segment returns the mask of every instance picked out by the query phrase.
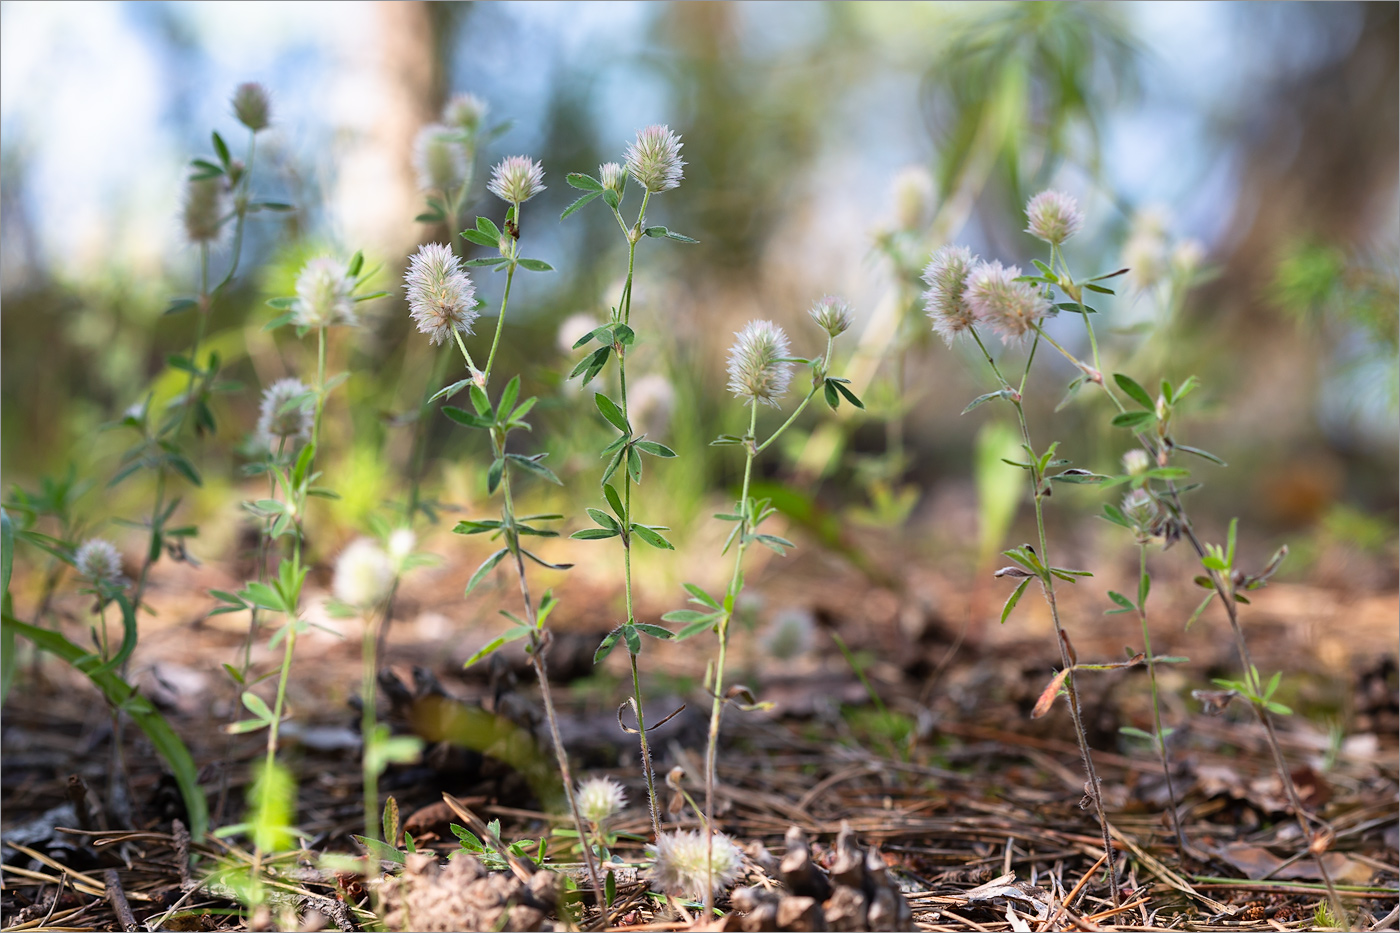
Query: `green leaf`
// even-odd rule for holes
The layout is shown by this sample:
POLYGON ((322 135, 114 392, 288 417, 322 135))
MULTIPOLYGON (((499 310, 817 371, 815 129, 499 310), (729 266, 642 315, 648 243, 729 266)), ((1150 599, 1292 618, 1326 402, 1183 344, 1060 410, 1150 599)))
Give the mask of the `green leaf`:
MULTIPOLYGON (((532 457, 520 454, 508 453, 505 457, 519 467, 539 477, 557 485, 563 486, 562 481, 549 469, 532 457)), ((542 455, 534 455, 537 457, 542 455)))
POLYGON ((1221 458, 1205 450, 1191 446, 1176 444, 1172 450, 1178 450, 1207 460, 1221 466, 1228 466, 1228 464, 1221 458))
POLYGON ((1156 743, 1156 737, 1150 733, 1132 726, 1123 726, 1119 728, 1119 733, 1152 742, 1156 743))
POLYGON ((792 542, 779 536, 764 534, 753 535, 753 539, 769 548, 781 556, 786 556, 786 550, 795 546, 792 542))
POLYGON ((669 630, 657 625, 646 623, 635 623, 634 626, 637 630, 652 637, 662 640, 669 640, 673 637, 673 633, 669 630))
POLYGON ((824 397, 828 405, 833 411, 838 409, 839 405, 839 397, 832 383, 828 379, 823 387, 824 397))
POLYGON ((560 215, 560 220, 563 220, 589 203, 598 197, 601 192, 593 192, 582 195, 571 203, 560 215))
POLYGON ((650 455, 662 458, 673 458, 677 456, 675 452, 669 448, 661 444, 655 442, 643 440, 638 440, 634 446, 641 451, 650 455))
POLYGON ((217 156, 225 169, 229 167, 231 163, 231 158, 229 149, 219 133, 216 131, 211 134, 213 147, 217 156))
MULTIPOLYGON (((499 242, 499 237, 493 237, 475 230, 466 230, 461 232, 461 236, 473 243, 484 247, 494 249, 498 248, 499 242)), ((494 262, 499 261, 496 257, 488 257, 486 262, 494 262)))
POLYGON ((596 650, 593 660, 595 665, 601 663, 611 652, 619 638, 621 633, 620 627, 607 634, 603 639, 596 650))
POLYGON ((1117 294, 1113 290, 1087 281, 1083 286, 1087 290, 1103 294, 1112 295, 1117 294))
POLYGON ((607 421, 624 434, 629 434, 633 433, 629 422, 619 407, 612 400, 602 393, 595 393, 595 405, 607 421))
POLYGON ((520 267, 533 272, 551 272, 555 270, 550 264, 542 260, 530 258, 522 258, 516 261, 520 267))
POLYGON ((474 573, 468 583, 464 592, 464 596, 469 594, 486 576, 509 552, 509 548, 502 548, 494 553, 483 562, 474 573))
POLYGON ((723 610, 721 604, 703 589, 695 584, 686 583, 682 586, 690 593, 694 600, 717 611, 723 610))
POLYGON ((387 861, 399 864, 406 864, 406 854, 395 847, 379 840, 362 835, 352 834, 352 838, 363 846, 371 856, 381 861, 387 861))
POLYGON ((625 521, 629 519, 620 497, 615 488, 610 485, 604 484, 603 491, 606 499, 609 505, 620 520, 625 521))
POLYGON ((1118 373, 1113 376, 1116 383, 1122 391, 1145 408, 1152 411, 1155 407, 1155 403, 1149 394, 1142 386, 1125 374, 1118 373))
POLYGON ((618 522, 612 516, 601 510, 593 508, 587 508, 586 510, 589 515, 601 528, 606 529, 615 533, 620 533, 621 527, 618 522))
POLYGON ((862 401, 840 381, 832 380, 831 384, 833 384, 838 392, 852 405, 858 409, 863 410, 865 407, 862 401))
POLYGON ((472 535, 500 529, 503 524, 501 520, 465 520, 457 523, 452 530, 454 534, 472 535))
POLYGON ((475 224, 476 230, 486 236, 490 237, 491 245, 496 246, 502 235, 499 228, 488 218, 484 216, 477 216, 475 224))
POLYGON ((1126 412, 1115 416, 1110 424, 1115 427, 1136 428, 1156 420, 1156 414, 1150 410, 1141 412, 1126 412))
POLYGON ((1131 611, 1137 608, 1135 604, 1124 595, 1116 591, 1109 591, 1107 594, 1112 601, 1122 609, 1118 610, 1110 610, 1110 612, 1125 611, 1131 611))
POLYGON ((1004 624, 1012 611, 1020 600, 1028 585, 1034 577, 1025 577, 1017 586, 1008 598, 1003 608, 1000 619, 1001 624, 1004 624))
POLYGON ((1138 592, 1138 606, 1144 608, 1150 591, 1151 579, 1148 573, 1144 570, 1140 576, 1138 592))
POLYGON ((568 377, 571 379, 582 374, 581 385, 586 385, 601 371, 613 349, 610 343, 594 351, 577 364, 568 377))
POLYGON ((261 698, 251 692, 246 691, 241 694, 241 702, 247 710, 264 723, 271 724, 274 720, 274 713, 261 698))
POLYGON ((687 625, 699 622, 711 622, 719 618, 722 613, 718 608, 716 612, 701 612, 694 610, 683 609, 667 612, 662 617, 663 621, 682 623, 687 625))
POLYGON ((487 418, 473 414, 455 406, 443 406, 442 411, 450 420, 468 427, 483 429, 490 429, 493 425, 493 421, 487 418))
POLYGON ((631 532, 648 544, 659 549, 674 550, 674 546, 665 538, 648 527, 634 523, 631 527, 631 532))
POLYGON ((715 623, 714 619, 705 619, 696 621, 684 627, 673 635, 673 641, 683 641, 708 630, 712 629, 715 623))
POLYGON ((625 454, 626 447, 619 447, 613 455, 603 473, 601 479, 601 484, 606 485, 619 467, 625 454))
POLYGON ((505 460, 501 459, 495 459, 488 469, 488 494, 493 494, 500 485, 504 475, 505 460))
POLYGON ((347 265, 347 275, 352 278, 357 278, 363 269, 364 259, 363 251, 356 251, 347 265))
POLYGON ((597 180, 590 176, 584 173, 569 173, 566 177, 566 182, 572 187, 601 194, 605 187, 597 180))
POLYGON ((642 473, 643 469, 641 457, 636 448, 632 446, 628 446, 625 450, 626 458, 626 467, 629 475, 634 482, 640 485, 642 481, 642 473))
POLYGON ((582 529, 571 534, 569 539, 580 540, 599 540, 617 537, 621 531, 614 531, 602 528, 589 528, 587 529, 582 529))
POLYGON ((490 655, 506 644, 521 639, 531 632, 529 626, 519 625, 504 634, 492 640, 476 652, 465 662, 464 667, 470 667, 483 658, 490 655))
POLYGON ((630 653, 635 656, 640 653, 641 649, 640 637, 637 632, 634 625, 628 624, 622 627, 622 635, 630 653))
POLYGON ((1189 618, 1185 626, 1188 631, 1192 625, 1200 616, 1215 597, 1214 592, 1205 596, 1189 618))

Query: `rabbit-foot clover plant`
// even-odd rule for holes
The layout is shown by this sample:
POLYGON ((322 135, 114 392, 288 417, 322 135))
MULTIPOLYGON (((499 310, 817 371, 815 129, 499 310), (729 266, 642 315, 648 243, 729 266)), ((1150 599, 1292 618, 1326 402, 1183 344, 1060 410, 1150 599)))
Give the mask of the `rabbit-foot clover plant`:
POLYGON ((453 529, 455 533, 470 535, 488 533, 494 538, 504 538, 505 545, 483 561, 468 582, 464 595, 469 595, 503 559, 512 558, 518 578, 524 615, 520 617, 504 609, 501 613, 516 624, 481 648, 465 663, 468 667, 510 642, 528 638, 527 650, 537 675, 566 798, 582 848, 590 880, 601 904, 604 895, 576 798, 569 762, 560 733, 547 671, 545 651, 551 636, 544 624, 558 603, 549 590, 536 606, 525 570, 525 558, 553 571, 570 569, 570 563, 550 563, 521 545, 522 536, 557 537, 557 532, 531 523, 563 520, 562 514, 517 515, 511 479, 517 471, 562 486, 557 476, 541 462, 547 454, 529 455, 507 451, 507 436, 516 429, 533 430, 524 418, 535 405, 536 397, 519 400, 520 376, 515 376, 507 383, 494 407, 482 386, 471 384, 469 396, 474 412, 447 405, 442 411, 456 423, 488 432, 494 457, 487 473, 488 494, 502 493, 501 519, 461 521, 453 529))
POLYGON ((601 478, 602 491, 610 512, 594 508, 586 510, 598 527, 576 531, 571 537, 583 540, 618 539, 622 546, 626 619, 606 636, 595 653, 594 663, 600 663, 621 640, 628 649, 634 694, 624 705, 631 705, 636 716, 653 833, 660 835, 660 819, 637 661, 642 645, 641 634, 669 640, 670 630, 635 619, 631 551, 634 539, 667 551, 674 546, 661 534, 667 527, 636 522, 632 505, 632 483, 640 484, 643 473, 642 454, 663 458, 675 458, 675 452, 635 429, 629 404, 627 357, 637 338, 630 324, 637 245, 646 237, 696 242, 663 226, 646 226, 647 210, 651 196, 677 187, 684 176, 680 137, 661 124, 640 130, 624 155, 625 166, 609 162, 600 166, 598 178, 577 172, 567 175, 568 184, 585 192, 562 213, 561 220, 600 196, 611 211, 628 246, 627 273, 618 303, 612 308, 609 322, 586 332, 573 345, 574 350, 596 341, 602 346, 589 352, 570 373, 586 385, 602 372, 611 356, 617 359, 619 402, 599 391, 593 398, 600 414, 620 435, 601 451, 608 460, 601 478), (620 212, 628 178, 644 189, 635 221, 629 224, 620 212), (621 493, 614 484, 614 477, 620 478, 621 493))
MULTIPOLYGON (((714 853, 726 843, 717 841, 713 823, 716 757, 723 706, 731 698, 725 695, 724 680, 730 626, 744 586, 743 559, 750 545, 760 543, 782 556, 795 545, 787 539, 760 531, 763 522, 777 512, 769 500, 750 497, 754 461, 795 422, 819 392, 834 411, 842 398, 860 409, 864 406, 846 385, 847 379, 830 375, 835 340, 851 323, 850 311, 842 300, 826 296, 815 303, 809 314, 827 336, 824 354, 811 360, 792 356, 788 339, 781 327, 767 320, 752 320, 737 336, 728 358, 729 390, 749 408, 749 424, 744 436, 723 434, 710 443, 715 446, 740 446, 746 452, 741 493, 734 512, 717 514, 715 518, 735 524, 721 553, 735 549, 732 576, 721 601, 695 584, 684 585, 697 609, 675 610, 662 619, 683 624, 673 637, 680 641, 710 630, 718 636, 717 654, 706 676, 712 702, 706 750, 704 811, 706 864, 709 879, 703 886, 707 910, 713 906, 714 890, 724 866, 714 853), (810 389, 788 418, 763 441, 758 440, 758 416, 760 404, 778 408, 792 381, 794 364, 810 367, 810 389)), ((746 696, 745 688, 734 687, 735 696, 746 696)))

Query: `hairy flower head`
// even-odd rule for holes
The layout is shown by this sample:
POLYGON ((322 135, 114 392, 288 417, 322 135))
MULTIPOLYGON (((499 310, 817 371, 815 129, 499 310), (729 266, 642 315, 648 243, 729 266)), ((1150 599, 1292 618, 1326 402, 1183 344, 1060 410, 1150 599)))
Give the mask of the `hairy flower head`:
POLYGON ((1061 191, 1051 189, 1043 191, 1031 198, 1026 207, 1028 223, 1027 232, 1044 241, 1057 246, 1080 231, 1085 221, 1084 215, 1079 209, 1076 199, 1061 191))
POLYGON ((849 305, 840 297, 828 295, 818 299, 808 311, 812 319, 832 337, 836 337, 848 330, 852 323, 852 315, 849 305))
POLYGON ((780 400, 786 392, 792 377, 791 364, 781 360, 790 356, 788 340, 783 330, 771 321, 755 319, 736 335, 737 339, 730 351, 728 360, 729 390, 735 395, 778 407, 780 400))
POLYGON ((968 247, 948 245, 941 248, 933 254, 923 273, 923 279, 929 285, 923 295, 925 311, 932 323, 933 329, 950 345, 957 334, 975 324, 975 316, 964 297, 968 275, 978 260, 968 247))
POLYGON ((310 259, 299 274, 296 285, 296 298, 292 310, 294 323, 301 327, 316 328, 338 325, 356 326, 358 322, 355 312, 353 294, 355 284, 343 262, 328 256, 310 259))
POLYGON ((577 786, 576 797, 580 815, 591 823, 601 825, 625 806, 626 796, 624 789, 617 781, 609 777, 593 777, 579 782, 577 786))
POLYGON ((743 855, 737 845, 723 833, 714 833, 712 852, 704 832, 679 830, 658 835, 655 846, 648 847, 654 861, 648 873, 653 888, 675 896, 702 897, 712 876, 715 892, 720 890, 738 878, 742 871, 743 855))
POLYGON ((187 182, 183 203, 182 218, 187 237, 193 243, 211 243, 219 238, 226 209, 226 192, 222 177, 209 178, 191 179, 187 182))
POLYGON ((1027 283, 1015 280, 1023 274, 1018 266, 1005 267, 998 261, 979 263, 970 270, 962 300, 970 309, 979 323, 984 323, 1001 336, 1004 342, 1011 342, 1029 332, 1037 322, 1051 310, 1050 302, 1027 283))
POLYGON ((1151 496, 1143 489, 1136 489, 1127 494, 1122 501, 1122 513, 1133 526, 1140 541, 1152 537, 1152 528, 1156 524, 1157 510, 1151 496))
POLYGON ((623 167, 615 162, 608 162, 599 166, 599 179, 604 189, 610 189, 621 195, 624 187, 627 173, 623 167))
POLYGON ((387 596, 393 583, 394 569, 390 558, 377 542, 368 538, 358 538, 345 548, 337 559, 332 586, 333 595, 341 602, 358 609, 367 609, 376 605, 387 596))
POLYGON ((470 170, 465 151, 457 134, 447 126, 434 123, 421 128, 415 140, 414 164, 420 189, 431 191, 451 191, 461 186, 466 179, 470 170))
POLYGON ((260 83, 249 82, 238 85, 231 102, 234 114, 240 123, 256 133, 266 128, 270 122, 270 100, 268 92, 260 83))
POLYGON ((489 105, 475 94, 465 93, 452 97, 443 110, 443 122, 452 128, 473 137, 481 128, 489 109, 489 105))
POLYGON ((310 404, 311 398, 309 388, 296 378, 284 378, 269 385, 263 392, 257 426, 257 437, 266 447, 275 448, 288 442, 303 441, 310 439, 314 415, 310 404))
POLYGON ((924 229, 930 223, 935 197, 934 182, 928 170, 922 166, 908 166, 896 175, 892 184, 897 229, 908 232, 916 232, 924 229))
POLYGON ((670 131, 667 125, 651 125, 637 132, 635 141, 628 146, 624 154, 627 172, 649 192, 656 193, 677 187, 682 179, 684 162, 679 155, 683 144, 679 136, 670 131))
POLYGON ((114 545, 102 538, 89 538, 77 549, 74 556, 74 562, 78 573, 95 585, 123 586, 126 581, 122 569, 121 556, 114 545))
POLYGON ((1134 448, 1125 452, 1122 458, 1122 465, 1127 475, 1136 476, 1146 472, 1151 466, 1151 460, 1147 452, 1139 448, 1134 448))
POLYGON ((430 344, 437 345, 447 341, 454 330, 467 334, 472 334, 471 325, 478 316, 475 306, 475 286, 448 246, 434 243, 423 245, 411 259, 409 268, 405 275, 406 292, 412 318, 421 332, 430 335, 430 344))
POLYGON ((527 156, 519 155, 505 158, 493 168, 491 180, 488 184, 488 189, 502 199, 513 204, 523 203, 545 189, 543 182, 544 172, 541 164, 527 156))

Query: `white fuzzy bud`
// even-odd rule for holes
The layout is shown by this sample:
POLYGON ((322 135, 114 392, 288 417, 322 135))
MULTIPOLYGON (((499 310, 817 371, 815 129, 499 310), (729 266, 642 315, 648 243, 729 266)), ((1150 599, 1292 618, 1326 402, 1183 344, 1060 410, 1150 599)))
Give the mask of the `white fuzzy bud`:
POLYGON ((527 156, 519 155, 505 158, 493 168, 492 176, 487 188, 498 197, 513 204, 523 203, 545 189, 543 182, 544 172, 541 164, 527 156))
POLYGON ((1055 190, 1046 190, 1032 197, 1025 208, 1028 221, 1027 232, 1044 241, 1057 246, 1076 234, 1082 229, 1085 219, 1075 199, 1066 193, 1055 190))
POLYGON ((729 389, 734 395, 778 407, 789 386, 792 376, 791 364, 780 360, 791 355, 788 340, 783 330, 771 321, 755 319, 736 335, 737 339, 730 351, 728 365, 729 389))
POLYGON ((852 323, 852 315, 849 305, 841 298, 828 295, 817 300, 809 311, 811 318, 832 337, 836 337, 848 330, 852 323))
POLYGON ((576 791, 576 800, 580 815, 591 823, 600 825, 622 810, 626 802, 625 790, 617 781, 609 777, 597 777, 583 780, 578 783, 576 791))
POLYGON ((74 562, 79 574, 95 585, 121 586, 125 584, 126 579, 123 573, 121 556, 114 545, 102 538, 91 538, 84 542, 77 550, 74 556, 74 562))
POLYGON ((667 125, 651 125, 637 132, 635 141, 627 147, 624 155, 628 174, 650 192, 657 193, 677 187, 682 179, 685 162, 680 158, 680 151, 683 145, 679 136, 669 130, 667 125))
POLYGON ((743 868, 743 854, 729 837, 715 832, 711 851, 705 832, 679 830, 658 836, 656 844, 648 849, 654 860, 648 874, 653 887, 667 894, 701 899, 712 877, 716 893, 739 877, 743 868))
POLYGON ((376 541, 366 538, 359 538, 350 544, 337 559, 332 586, 333 595, 341 602, 358 609, 367 609, 376 605, 387 596, 394 580, 394 569, 389 557, 376 541))

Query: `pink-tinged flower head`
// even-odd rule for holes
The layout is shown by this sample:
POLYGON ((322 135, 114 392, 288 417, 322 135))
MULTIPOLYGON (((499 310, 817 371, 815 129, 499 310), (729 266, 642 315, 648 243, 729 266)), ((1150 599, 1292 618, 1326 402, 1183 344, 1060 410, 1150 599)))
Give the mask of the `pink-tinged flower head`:
POLYGON ((256 133, 266 128, 270 122, 270 101, 268 92, 262 85, 254 82, 248 82, 238 86, 232 99, 232 105, 235 116, 243 125, 256 133))
POLYGON ((679 830, 660 834, 649 852, 653 857, 653 863, 648 873, 653 888, 675 896, 684 896, 701 899, 712 879, 715 891, 721 890, 740 876, 743 866, 743 854, 729 837, 721 833, 714 833, 712 847, 704 832, 679 830))
POLYGON ((778 407, 791 381, 791 364, 781 360, 790 356, 789 343, 784 331, 770 320, 754 320, 736 335, 737 339, 730 351, 728 363, 729 389, 734 395, 778 407))
POLYGON ((852 314, 849 305, 840 297, 828 295, 817 300, 809 310, 809 316, 833 338, 847 331, 852 323, 852 314))
POLYGON ((950 345, 957 334, 976 323, 972 309, 964 299, 968 276, 978 260, 966 246, 944 246, 933 254, 923 273, 923 279, 929 286, 923 295, 925 310, 935 331, 950 345))
POLYGON ((475 305, 475 286, 448 246, 434 243, 423 245, 411 259, 409 268, 405 275, 406 292, 412 318, 420 331, 430 336, 430 342, 435 346, 449 339, 454 331, 472 334, 472 324, 478 315, 475 305))
POLYGON ((493 168, 491 180, 488 184, 488 190, 502 199, 513 204, 523 203, 545 189, 543 182, 544 172, 541 164, 527 156, 519 155, 505 158, 493 168))
POLYGON ((317 328, 339 325, 355 326, 359 323, 355 313, 353 293, 355 284, 343 262, 327 256, 310 259, 299 274, 296 285, 297 296, 293 306, 293 322, 300 327, 317 328))
POLYGON ((124 586, 126 579, 122 571, 121 556, 114 545, 102 538, 91 538, 84 542, 77 550, 74 556, 74 562, 79 573, 93 584, 116 586, 124 586))
POLYGON ((1027 232, 1044 241, 1057 246, 1080 231, 1085 221, 1084 215, 1079 209, 1076 199, 1066 193, 1056 190, 1046 190, 1032 197, 1025 208, 1028 221, 1027 232))
POLYGON ((677 187, 682 179, 684 162, 679 155, 683 144, 679 136, 669 130, 667 125, 651 125, 637 132, 635 141, 625 150, 625 162, 628 173, 649 192, 656 193, 677 187))
POLYGON ((1016 281, 1022 274, 1019 267, 1005 267, 998 261, 978 263, 969 273, 962 301, 970 308, 978 323, 984 323, 1001 336, 1004 342, 1010 342, 1021 337, 1031 330, 1035 324, 1051 310, 1051 303, 1028 283, 1016 281))

